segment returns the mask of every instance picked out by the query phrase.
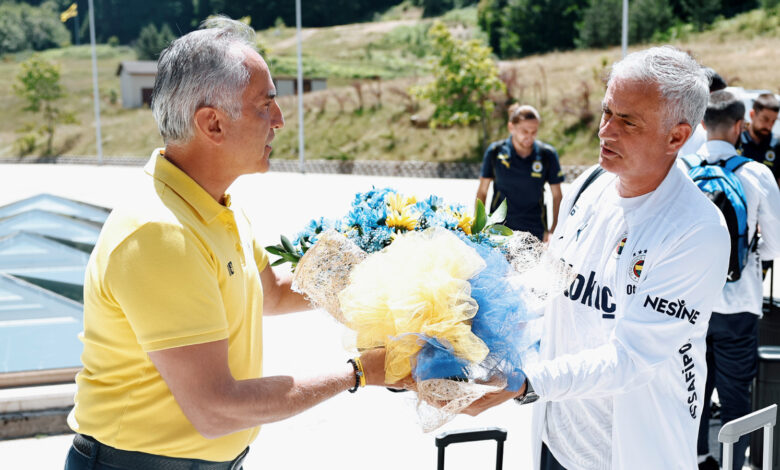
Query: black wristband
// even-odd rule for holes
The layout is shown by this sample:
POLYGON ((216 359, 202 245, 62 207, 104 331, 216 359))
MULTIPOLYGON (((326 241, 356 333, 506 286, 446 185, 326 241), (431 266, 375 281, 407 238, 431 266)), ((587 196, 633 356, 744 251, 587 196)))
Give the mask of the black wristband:
POLYGON ((355 373, 355 383, 353 387, 347 390, 351 393, 355 393, 358 389, 360 385, 360 375, 361 373, 356 361, 351 358, 346 361, 352 365, 355 373))

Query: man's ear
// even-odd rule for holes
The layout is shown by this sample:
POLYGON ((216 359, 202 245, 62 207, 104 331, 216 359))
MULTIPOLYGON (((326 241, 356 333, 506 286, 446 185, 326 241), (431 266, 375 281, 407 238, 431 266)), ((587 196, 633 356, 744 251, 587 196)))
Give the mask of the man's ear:
POLYGON ((218 110, 211 107, 203 107, 196 110, 194 117, 195 128, 196 132, 216 144, 221 144, 225 136, 224 121, 224 115, 218 110))
POLYGON ((672 128, 668 136, 668 149, 669 153, 676 154, 691 135, 693 130, 690 124, 685 123, 681 123, 672 127, 672 128))

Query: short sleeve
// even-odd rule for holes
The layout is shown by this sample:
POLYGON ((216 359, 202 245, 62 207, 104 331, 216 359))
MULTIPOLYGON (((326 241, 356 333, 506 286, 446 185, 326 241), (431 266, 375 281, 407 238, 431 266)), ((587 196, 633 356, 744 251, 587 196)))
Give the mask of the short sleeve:
POLYGON ((253 241, 253 245, 254 257, 258 270, 258 272, 262 272, 268 264, 268 253, 263 247, 259 245, 256 239, 253 241))
POLYGON ((485 152, 483 159, 481 171, 480 177, 484 178, 494 178, 494 164, 493 159, 495 156, 495 154, 497 143, 492 143, 485 152))
POLYGON ((172 224, 158 223, 147 223, 135 231, 113 250, 108 260, 104 279, 106 291, 118 304, 128 321, 144 351, 153 351, 220 340, 228 337, 227 319, 218 280, 217 265, 214 257, 202 242, 193 234, 184 228, 172 224))
POLYGON ((564 182, 565 178, 560 165, 558 155, 554 148, 548 146, 546 149, 545 149, 548 155, 548 167, 547 182, 550 184, 559 184, 564 182))

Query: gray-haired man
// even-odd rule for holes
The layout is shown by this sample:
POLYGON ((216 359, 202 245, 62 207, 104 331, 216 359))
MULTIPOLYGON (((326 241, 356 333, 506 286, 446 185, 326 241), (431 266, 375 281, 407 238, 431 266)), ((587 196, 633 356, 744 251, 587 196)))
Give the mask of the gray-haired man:
MULTIPOLYGON (((545 311, 540 362, 526 367, 527 387, 516 399, 525 403, 541 397, 534 410, 533 447, 536 469, 691 469, 697 467, 696 441, 706 374, 705 337, 713 301, 725 283, 728 257, 712 255, 729 251, 729 233, 716 208, 675 164, 676 154, 704 115, 708 94, 707 80, 699 65, 686 53, 667 46, 635 52, 613 66, 601 110, 599 163, 608 173, 594 179, 591 169, 573 183, 571 193, 564 197, 559 225, 550 238, 550 251, 571 265, 576 277, 563 296, 554 299, 545 311), (592 183, 580 194, 586 180, 592 183)), ((518 394, 501 391, 472 406, 473 414, 518 394)))
POLYGON ((267 171, 274 133, 285 124, 275 98, 275 89, 266 63, 254 49, 254 32, 244 24, 223 18, 213 22, 212 28, 196 31, 174 41, 160 56, 152 106, 166 148, 155 151, 146 169, 149 178, 126 207, 117 207, 106 222, 86 270, 82 370, 77 377, 76 405, 68 422, 77 434, 66 461, 65 469, 144 469, 167 468, 238 469, 261 424, 288 418, 350 388, 384 382, 384 349, 374 350, 317 378, 301 379, 286 376, 262 377, 262 315, 309 309, 303 297, 291 291, 289 278, 279 278, 268 265, 266 253, 255 243, 248 220, 224 192, 239 175, 267 171))

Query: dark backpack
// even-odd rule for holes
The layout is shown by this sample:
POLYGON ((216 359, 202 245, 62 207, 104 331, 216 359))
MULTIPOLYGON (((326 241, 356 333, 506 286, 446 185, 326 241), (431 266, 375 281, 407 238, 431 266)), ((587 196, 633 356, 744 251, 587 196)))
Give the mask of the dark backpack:
POLYGON ((688 168, 690 177, 699 188, 718 208, 724 216, 729 232, 731 240, 731 247, 727 282, 733 282, 739 280, 747 261, 751 246, 758 239, 754 236, 752 243, 748 241, 747 207, 742 184, 734 172, 743 165, 751 161, 749 158, 737 155, 715 163, 709 163, 696 154, 680 157, 688 168))

